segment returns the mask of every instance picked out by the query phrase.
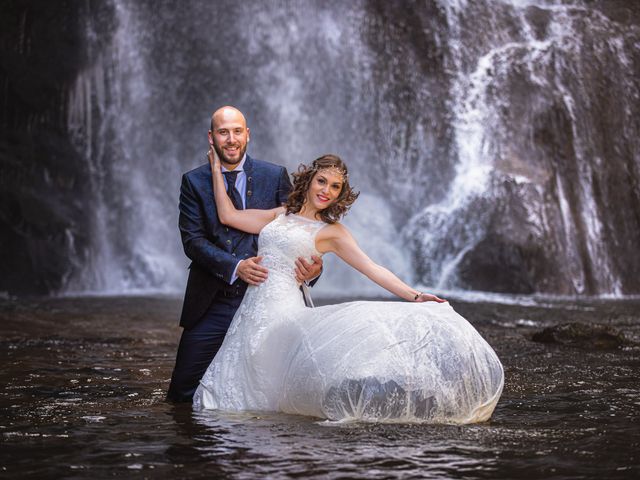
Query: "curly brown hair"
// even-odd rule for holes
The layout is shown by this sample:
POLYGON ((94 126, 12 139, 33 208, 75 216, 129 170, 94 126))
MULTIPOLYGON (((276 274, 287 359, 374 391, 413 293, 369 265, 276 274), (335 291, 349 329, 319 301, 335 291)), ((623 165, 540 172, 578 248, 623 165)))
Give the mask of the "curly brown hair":
POLYGON ((307 192, 313 179, 318 171, 329 168, 334 168, 343 172, 343 182, 340 193, 334 202, 328 207, 319 212, 320 219, 326 223, 333 224, 340 220, 359 196, 359 192, 355 192, 349 184, 348 171, 346 164, 336 155, 330 154, 326 154, 313 161, 310 166, 300 165, 297 172, 293 174, 293 188, 285 205, 287 214, 300 212, 307 198, 307 192))

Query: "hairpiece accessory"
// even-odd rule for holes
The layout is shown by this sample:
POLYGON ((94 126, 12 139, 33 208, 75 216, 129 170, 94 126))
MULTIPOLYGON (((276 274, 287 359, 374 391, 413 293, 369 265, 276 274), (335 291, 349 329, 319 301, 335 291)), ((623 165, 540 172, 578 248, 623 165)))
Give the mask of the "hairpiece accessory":
POLYGON ((319 167, 315 166, 311 169, 313 172, 326 171, 334 175, 336 175, 342 177, 343 181, 349 180, 348 179, 348 173, 344 170, 336 166, 323 167, 319 167))

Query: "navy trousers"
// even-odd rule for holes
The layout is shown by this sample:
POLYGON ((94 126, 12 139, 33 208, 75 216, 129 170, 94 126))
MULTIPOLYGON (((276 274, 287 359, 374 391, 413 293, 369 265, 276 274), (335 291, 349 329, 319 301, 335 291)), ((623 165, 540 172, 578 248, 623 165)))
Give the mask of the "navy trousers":
POLYGON ((209 308, 200 320, 190 329, 183 330, 178 349, 175 366, 167 396, 167 400, 175 402, 191 402, 200 380, 221 346, 232 319, 242 300, 243 295, 232 297, 224 297, 221 291, 215 298, 209 308))

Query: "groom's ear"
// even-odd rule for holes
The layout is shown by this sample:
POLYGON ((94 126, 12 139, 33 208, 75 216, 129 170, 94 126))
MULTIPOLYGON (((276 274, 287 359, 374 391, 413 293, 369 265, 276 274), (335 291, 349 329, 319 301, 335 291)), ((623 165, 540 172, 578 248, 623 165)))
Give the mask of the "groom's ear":
POLYGON ((250 130, 247 126, 247 144, 250 140, 250 130))
POLYGON ((209 144, 213 146, 214 144, 213 139, 212 132, 210 129, 208 132, 208 138, 209 144))

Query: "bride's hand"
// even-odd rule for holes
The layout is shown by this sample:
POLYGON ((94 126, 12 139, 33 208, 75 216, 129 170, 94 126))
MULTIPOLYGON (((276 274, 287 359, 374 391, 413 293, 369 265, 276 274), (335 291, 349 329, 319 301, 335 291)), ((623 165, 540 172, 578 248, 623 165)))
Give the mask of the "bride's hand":
POLYGON ((426 293, 420 293, 418 297, 414 301, 420 303, 424 302, 433 301, 439 303, 444 303, 448 301, 440 298, 435 295, 426 293))
POLYGON ((213 147, 211 146, 207 154, 207 157, 212 170, 212 173, 219 172, 221 171, 221 167, 220 160, 217 153, 213 147))

